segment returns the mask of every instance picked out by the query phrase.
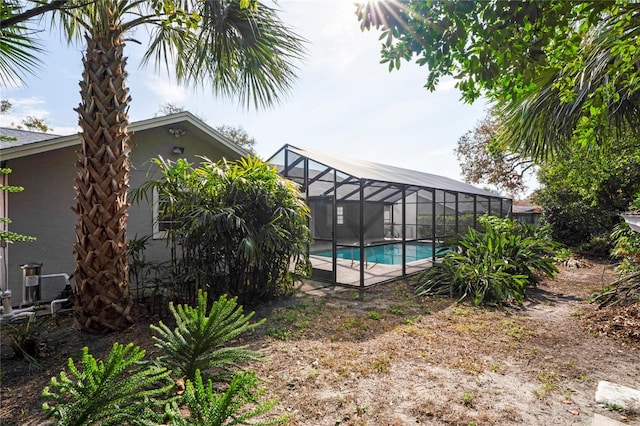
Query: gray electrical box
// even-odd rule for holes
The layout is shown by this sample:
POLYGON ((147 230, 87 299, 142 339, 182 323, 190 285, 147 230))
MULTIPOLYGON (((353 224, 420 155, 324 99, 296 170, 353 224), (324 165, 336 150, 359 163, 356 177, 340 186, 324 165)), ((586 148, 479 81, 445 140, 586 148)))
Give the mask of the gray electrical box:
POLYGON ((41 273, 42 263, 28 263, 20 266, 23 271, 23 305, 33 304, 39 301, 41 297, 41 273))

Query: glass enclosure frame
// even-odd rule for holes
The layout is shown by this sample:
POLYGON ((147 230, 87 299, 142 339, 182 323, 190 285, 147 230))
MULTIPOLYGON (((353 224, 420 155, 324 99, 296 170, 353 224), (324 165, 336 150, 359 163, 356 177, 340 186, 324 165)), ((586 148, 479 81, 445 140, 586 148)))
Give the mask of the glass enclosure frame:
POLYGON ((343 286, 364 288, 368 286, 387 282, 423 271, 432 265, 446 240, 477 225, 477 217, 487 213, 503 217, 511 215, 512 200, 448 178, 371 163, 339 158, 332 160, 331 156, 286 145, 268 160, 282 175, 298 184, 302 195, 311 212, 309 224, 313 239, 308 249, 313 268, 311 278, 343 286), (404 171, 409 182, 401 182, 404 171), (442 187, 438 186, 438 178, 442 179, 442 187))

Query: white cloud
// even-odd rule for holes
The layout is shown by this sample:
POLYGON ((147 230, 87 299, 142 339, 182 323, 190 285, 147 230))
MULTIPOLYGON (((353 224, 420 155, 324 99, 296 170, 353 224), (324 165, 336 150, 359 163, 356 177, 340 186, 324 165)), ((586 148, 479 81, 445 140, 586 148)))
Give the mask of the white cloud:
POLYGON ((163 102, 178 103, 184 103, 188 98, 187 91, 183 87, 171 82, 167 77, 147 74, 144 77, 144 86, 158 97, 162 98, 163 102))
POLYGON ((58 135, 66 135, 77 134, 80 130, 79 126, 74 127, 68 126, 53 126, 51 131, 49 132, 58 135))
POLYGON ((14 127, 20 123, 25 118, 29 116, 37 117, 46 121, 50 114, 45 107, 46 104, 43 98, 37 97, 29 97, 25 98, 6 98, 11 103, 12 107, 6 115, 0 115, 0 126, 7 127, 14 127))
POLYGON ((68 122, 61 125, 56 125, 53 121, 51 111, 47 109, 47 104, 44 98, 35 96, 22 98, 6 98, 13 106, 7 115, 0 115, 0 127, 15 127, 21 124, 22 120, 30 116, 43 120, 50 128, 49 133, 57 135, 68 135, 77 133, 80 129, 76 126, 70 126, 68 122))
POLYGON ((39 111, 43 111, 45 110, 41 107, 45 105, 45 101, 42 97, 35 97, 19 98, 8 98, 8 100, 12 105, 12 111, 24 112, 39 111))

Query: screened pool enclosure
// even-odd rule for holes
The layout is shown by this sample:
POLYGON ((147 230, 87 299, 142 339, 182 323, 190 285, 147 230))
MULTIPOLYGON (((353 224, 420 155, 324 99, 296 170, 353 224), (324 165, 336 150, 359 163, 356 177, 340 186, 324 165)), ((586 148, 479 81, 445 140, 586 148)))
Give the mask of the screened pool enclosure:
POLYGON ((511 213, 512 200, 446 177, 375 163, 350 159, 286 145, 268 161, 284 176, 298 183, 311 211, 310 228, 313 238, 309 253, 313 267, 313 278, 347 286, 365 287, 419 272, 429 267, 439 254, 447 249, 444 244, 447 238, 476 225, 476 218, 484 214, 507 216, 511 213))

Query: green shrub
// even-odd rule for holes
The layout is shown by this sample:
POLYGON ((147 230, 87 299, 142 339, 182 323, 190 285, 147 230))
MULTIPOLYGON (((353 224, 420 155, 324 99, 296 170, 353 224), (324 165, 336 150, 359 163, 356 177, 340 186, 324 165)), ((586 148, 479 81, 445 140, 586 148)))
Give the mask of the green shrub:
POLYGON ((437 263, 419 276, 416 291, 418 295, 448 295, 458 297, 460 301, 470 297, 475 305, 485 302, 501 304, 515 302, 519 304, 523 301, 526 286, 537 284, 537 274, 554 277, 557 271, 552 254, 555 247, 546 228, 539 229, 518 223, 512 220, 485 216, 479 219, 482 230, 471 229, 459 239, 457 249, 446 254, 441 263, 437 263))
POLYGON ((265 425, 281 424, 285 421, 286 416, 270 420, 266 420, 248 424, 249 419, 260 416, 273 408, 277 403, 276 399, 261 403, 260 399, 265 389, 254 390, 257 383, 257 378, 254 373, 248 372, 239 373, 234 376, 225 392, 217 393, 213 392, 213 385, 211 379, 204 386, 200 372, 196 371, 195 380, 186 382, 184 397, 182 401, 187 407, 189 412, 188 416, 184 418, 180 416, 180 408, 177 403, 173 402, 169 413, 172 418, 170 425, 175 426, 186 426, 190 425, 207 426, 229 426, 238 424, 265 425))
POLYGON ((199 290, 197 306, 181 305, 174 306, 171 302, 168 308, 176 320, 176 327, 172 330, 161 321, 157 326, 151 324, 151 329, 158 335, 153 337, 156 346, 164 352, 155 360, 158 364, 172 370, 175 377, 194 380, 197 370, 219 382, 226 382, 232 377, 240 362, 260 360, 262 356, 259 352, 247 349, 247 346, 227 347, 223 345, 241 334, 251 330, 264 322, 250 323, 253 313, 244 316, 242 307, 238 305, 236 298, 230 299, 222 295, 207 312, 207 294, 199 290))
POLYGON ((51 322, 49 318, 43 317, 37 319, 35 313, 25 318, 15 317, 4 325, 9 337, 9 342, 16 356, 24 357, 30 363, 30 367, 37 370, 41 368, 37 358, 39 350, 38 349, 41 331, 49 327, 51 322))
POLYGON ((626 222, 621 222, 615 227, 610 236, 612 247, 611 254, 614 258, 626 260, 631 270, 637 269, 630 265, 636 264, 640 268, 640 232, 633 231, 626 222))
MULTIPOLYGON (((162 175, 160 180, 150 181, 134 193, 134 199, 146 198, 154 187, 159 193, 161 214, 165 219, 170 218, 171 227, 168 231, 169 240, 180 246, 180 261, 175 267, 175 274, 184 283, 208 291, 212 299, 226 293, 237 296, 242 303, 253 303, 291 293, 296 282, 310 274, 311 266, 307 254, 307 248, 311 238, 307 223, 311 213, 303 201, 297 185, 279 175, 276 168, 254 157, 234 162, 212 162, 206 159, 197 167, 183 160, 172 162, 161 159, 154 160, 162 175)), ((192 300, 196 294, 194 290, 187 300, 192 300)))
POLYGON ((144 361, 145 351, 131 343, 125 346, 115 342, 105 361, 97 361, 84 347, 82 358, 82 367, 78 368, 70 357, 68 364, 69 373, 62 371, 43 391, 43 396, 51 400, 42 404, 49 417, 57 419, 59 425, 77 426, 94 424, 109 425, 224 425, 247 424, 262 425, 283 423, 284 417, 265 420, 265 413, 275 406, 277 401, 260 401, 265 389, 256 389, 258 380, 254 373, 246 372, 237 373, 238 361, 259 359, 260 354, 242 347, 220 347, 225 343, 261 323, 248 323, 253 314, 244 315, 235 300, 222 297, 207 310, 207 294, 199 292, 197 307, 182 306, 170 307, 177 324, 173 332, 163 324, 153 328, 162 338, 154 337, 156 344, 166 352, 152 361, 144 361), (215 380, 228 379, 223 391, 214 391, 212 379, 207 379, 205 387, 200 368, 207 373, 213 371, 215 380), (181 396, 174 392, 176 378, 185 378, 185 391, 181 396), (259 416, 262 420, 253 424, 247 421, 259 416))
POLYGON ((59 378, 53 377, 43 392, 43 396, 54 400, 55 404, 44 403, 43 408, 49 416, 58 420, 58 425, 77 425, 100 424, 104 425, 141 424, 161 420, 161 410, 168 401, 170 391, 173 387, 173 381, 169 379, 170 371, 165 368, 154 366, 141 362, 146 352, 131 343, 125 346, 115 342, 105 361, 97 361, 89 352, 88 348, 84 346, 81 364, 83 368, 78 368, 70 357, 68 364, 69 375, 64 371, 59 374, 59 378))
POLYGON ((612 248, 611 254, 614 258, 621 259, 621 263, 617 266, 616 271, 619 277, 616 281, 606 286, 600 291, 591 296, 591 303, 599 303, 601 307, 616 305, 623 306, 628 306, 640 302, 640 233, 632 230, 626 222, 622 222, 616 226, 611 234, 612 248))
POLYGON ((577 247, 577 251, 585 255, 600 257, 604 258, 609 256, 612 246, 611 241, 608 235, 591 235, 588 240, 588 241, 580 243, 577 247))

